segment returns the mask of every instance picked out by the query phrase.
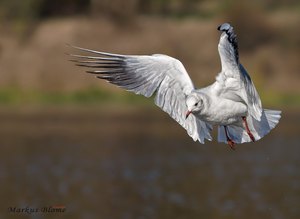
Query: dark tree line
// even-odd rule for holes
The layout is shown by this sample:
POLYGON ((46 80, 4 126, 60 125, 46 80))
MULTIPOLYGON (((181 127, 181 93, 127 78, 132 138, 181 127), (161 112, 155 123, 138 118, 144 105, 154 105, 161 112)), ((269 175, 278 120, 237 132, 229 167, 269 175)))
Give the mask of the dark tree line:
MULTIPOLYGON (((191 15, 203 12, 201 11, 202 3, 210 3, 216 1, 204 0, 20 0, 0 0, 0 20, 19 19, 41 19, 56 16, 64 16, 82 14, 90 14, 95 16, 100 15, 106 15, 120 17, 123 19, 127 17, 132 17, 138 14, 151 14, 167 16, 191 15)), ((253 0, 253 2, 265 8, 275 8, 277 7, 299 5, 299 0, 267 0, 265 1, 253 0)), ((224 1, 217 1, 215 5, 218 5, 219 8, 226 8, 226 5, 239 4, 239 0, 226 0, 224 1)))

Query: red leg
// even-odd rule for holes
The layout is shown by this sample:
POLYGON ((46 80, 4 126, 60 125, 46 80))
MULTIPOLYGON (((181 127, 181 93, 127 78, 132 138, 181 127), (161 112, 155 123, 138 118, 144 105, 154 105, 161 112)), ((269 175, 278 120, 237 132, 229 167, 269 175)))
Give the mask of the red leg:
POLYGON ((234 150, 235 150, 235 145, 234 141, 233 141, 229 138, 228 133, 227 126, 224 126, 226 138, 227 138, 227 142, 231 149, 234 150))
POLYGON ((247 122, 246 117, 242 117, 243 122, 244 122, 247 133, 252 141, 253 142, 255 142, 255 139, 253 135, 249 129, 247 122))

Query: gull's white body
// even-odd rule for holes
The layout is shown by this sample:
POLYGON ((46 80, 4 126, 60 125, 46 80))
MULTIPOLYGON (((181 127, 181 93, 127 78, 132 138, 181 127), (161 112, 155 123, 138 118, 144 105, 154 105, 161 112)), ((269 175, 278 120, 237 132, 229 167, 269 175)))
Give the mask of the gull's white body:
POLYGON ((241 102, 236 102, 232 100, 228 99, 222 98, 212 89, 211 88, 213 87, 209 87, 209 89, 202 90, 204 91, 199 90, 195 92, 199 94, 205 96, 203 97, 208 99, 207 102, 208 103, 201 112, 197 113, 194 113, 195 116, 201 120, 209 123, 213 125, 223 125, 238 124, 243 116, 247 116, 248 112, 247 105, 241 102))
POLYGON ((155 103, 166 112, 181 125, 194 140, 203 143, 205 139, 211 140, 210 132, 213 125, 218 125, 218 141, 227 143, 228 139, 224 130, 224 126, 226 126, 231 139, 236 143, 242 143, 251 141, 242 118, 246 118, 250 131, 256 140, 260 139, 276 126, 280 118, 280 111, 266 110, 262 108, 261 100, 249 75, 239 61, 236 36, 233 31, 233 27, 226 23, 220 26, 218 30, 222 31, 218 47, 221 60, 222 69, 216 78, 216 81, 210 86, 200 89, 195 88, 189 76, 181 62, 169 56, 158 54, 150 56, 142 56, 122 55, 100 52, 92 50, 74 47, 83 51, 96 54, 97 56, 70 55, 78 59, 73 61, 77 62, 79 66, 83 66, 98 69, 96 70, 87 72, 100 75, 98 77, 129 91, 149 97, 155 93, 155 103))

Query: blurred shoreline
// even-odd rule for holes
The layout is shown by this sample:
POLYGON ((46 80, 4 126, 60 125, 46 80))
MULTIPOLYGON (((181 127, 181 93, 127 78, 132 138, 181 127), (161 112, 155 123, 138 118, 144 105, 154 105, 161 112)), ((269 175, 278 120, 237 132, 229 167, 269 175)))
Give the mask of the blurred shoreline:
POLYGON ((285 3, 278 1, 270 3, 253 2, 235 4, 234 0, 221 4, 211 1, 191 1, 184 3, 180 0, 176 3, 169 1, 163 1, 155 3, 148 1, 129 1, 125 7, 119 0, 102 2, 96 0, 89 2, 70 0, 69 4, 61 3, 58 11, 56 2, 36 1, 14 5, 12 1, 0 0, 0 6, 4 4, 0 11, 1 32, 0 39, 0 107, 23 107, 27 105, 38 106, 50 106, 71 105, 75 106, 113 104, 123 106, 131 104, 152 105, 152 101, 142 97, 131 94, 85 73, 85 68, 79 68, 69 61, 70 57, 64 53, 77 53, 65 44, 67 43, 102 51, 126 54, 146 54, 163 53, 179 59, 184 65, 195 84, 196 88, 204 87, 214 82, 216 76, 220 70, 220 62, 217 47, 220 33, 215 29, 219 24, 226 21, 230 22, 234 27, 238 37, 241 62, 245 67, 252 78, 265 108, 279 108, 296 109, 300 107, 300 54, 299 27, 300 17, 298 4, 292 1, 285 3), (30 4, 35 5, 35 11, 30 11, 30 4))
MULTIPOLYGON (((144 96, 138 95, 116 88, 116 90, 112 92, 113 84, 111 89, 105 87, 101 87, 105 82, 100 82, 98 87, 93 87, 72 91, 47 91, 12 89, 0 89, 0 108, 14 108, 36 106, 45 107, 53 105, 55 107, 74 106, 72 107, 93 106, 103 106, 108 105, 125 106, 136 105, 136 107, 143 106, 148 106, 155 105, 153 99, 155 95, 150 98, 145 98, 144 96)), ((289 110, 296 109, 300 109, 300 94, 296 93, 282 92, 274 92, 258 90, 264 107, 267 108, 283 108, 289 110)))

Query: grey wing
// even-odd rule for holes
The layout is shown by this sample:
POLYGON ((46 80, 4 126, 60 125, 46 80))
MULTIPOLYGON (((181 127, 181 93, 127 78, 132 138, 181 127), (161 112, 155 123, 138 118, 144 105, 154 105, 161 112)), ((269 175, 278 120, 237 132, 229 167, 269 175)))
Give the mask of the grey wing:
POLYGON ((191 116, 187 119, 185 119, 185 114, 187 111, 187 107, 185 101, 186 97, 194 88, 193 84, 182 63, 176 59, 165 55, 139 56, 114 54, 95 51, 78 47, 72 46, 74 48, 86 52, 96 54, 96 56, 90 56, 69 54, 75 58, 74 61, 80 66, 92 68, 96 70, 86 71, 89 73, 96 74, 98 78, 103 79, 126 90, 149 97, 153 95, 156 91, 155 102, 162 110, 166 112, 182 126, 187 130, 188 135, 192 137, 194 141, 198 140, 203 144, 205 138, 211 140, 210 132, 212 127, 208 124, 191 116))
POLYGON ((259 121, 261 120, 262 112, 262 107, 261 100, 255 87, 250 77, 244 67, 240 64, 240 70, 242 75, 242 79, 244 83, 245 91, 247 91, 242 94, 246 97, 243 98, 247 100, 246 102, 248 106, 249 114, 259 121))
POLYGON ((248 113, 252 116, 257 120, 260 121, 262 113, 262 107, 260 98, 252 81, 250 76, 244 68, 239 62, 238 48, 237 39, 232 27, 229 23, 224 23, 217 29, 224 32, 221 35, 218 47, 220 57, 222 66, 222 71, 217 78, 217 82, 225 86, 222 91, 224 96, 233 98, 236 101, 241 101, 246 103, 248 107, 248 113))

